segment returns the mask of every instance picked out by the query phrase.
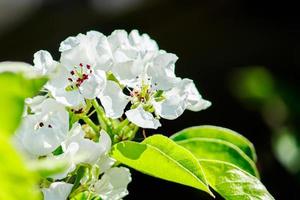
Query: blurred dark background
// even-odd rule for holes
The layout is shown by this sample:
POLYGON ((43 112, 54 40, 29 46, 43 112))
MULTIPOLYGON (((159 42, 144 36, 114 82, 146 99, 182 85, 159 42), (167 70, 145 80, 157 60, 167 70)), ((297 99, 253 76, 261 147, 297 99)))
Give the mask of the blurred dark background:
MULTIPOLYGON (((258 159, 258 165, 263 182, 276 199, 297 199, 300 186, 299 170, 290 170, 276 155, 272 141, 277 128, 269 124, 259 106, 247 106, 247 98, 241 99, 234 91, 239 82, 232 82, 236 77, 238 71, 248 66, 264 66, 264 69, 272 78, 281 91, 280 95, 288 108, 290 117, 285 121, 289 127, 293 127, 295 138, 299 136, 300 128, 299 113, 295 111, 299 108, 300 76, 298 72, 300 65, 300 13, 295 1, 289 0, 282 1, 232 0, 99 0, 0 0, 0 61, 13 60, 32 62, 33 53, 41 49, 46 49, 51 52, 55 59, 59 59, 58 47, 60 42, 68 36, 93 29, 108 34, 117 29, 137 29, 141 32, 147 33, 158 42, 160 48, 177 54, 180 58, 176 66, 177 76, 193 78, 203 97, 212 101, 213 105, 208 110, 197 113, 187 112, 181 117, 174 121, 163 121, 163 126, 158 132, 170 135, 186 127, 195 125, 208 124, 223 126, 239 132, 251 140, 257 149, 258 159)), ((124 199, 211 199, 207 195, 194 189, 155 179, 133 171, 133 180, 129 187, 130 195, 124 199)), ((287 149, 285 154, 289 154, 291 150, 287 149)))

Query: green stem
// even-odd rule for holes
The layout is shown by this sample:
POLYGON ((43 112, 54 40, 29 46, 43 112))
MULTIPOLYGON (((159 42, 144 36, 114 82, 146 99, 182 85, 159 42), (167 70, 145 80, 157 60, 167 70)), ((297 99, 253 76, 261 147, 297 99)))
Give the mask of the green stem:
POLYGON ((93 105, 97 113, 98 119, 102 127, 103 126, 104 126, 108 134, 112 136, 113 132, 112 134, 112 124, 110 120, 106 117, 104 110, 98 103, 96 99, 92 101, 92 105, 93 105))
POLYGON ((126 117, 126 119, 119 123, 119 124, 116 130, 116 134, 119 134, 125 126, 126 126, 130 123, 128 119, 126 117))
POLYGON ((87 116, 82 116, 81 119, 93 129, 98 136, 99 133, 99 127, 87 116))

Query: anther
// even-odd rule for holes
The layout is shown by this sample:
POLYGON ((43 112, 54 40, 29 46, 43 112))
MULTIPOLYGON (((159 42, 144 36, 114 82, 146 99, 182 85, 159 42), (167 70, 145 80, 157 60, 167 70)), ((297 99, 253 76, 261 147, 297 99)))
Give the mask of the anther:
POLYGON ((52 127, 49 123, 48 128, 52 128, 52 127))
POLYGON ((40 127, 43 127, 44 125, 43 121, 42 123, 41 121, 39 124, 40 127))
POLYGON ((75 73, 73 70, 69 73, 72 75, 76 74, 75 73))

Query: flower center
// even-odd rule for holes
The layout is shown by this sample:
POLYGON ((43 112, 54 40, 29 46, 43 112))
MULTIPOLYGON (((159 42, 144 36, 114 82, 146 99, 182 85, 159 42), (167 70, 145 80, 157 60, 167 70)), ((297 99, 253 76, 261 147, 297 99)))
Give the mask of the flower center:
POLYGON ((89 79, 89 78, 93 72, 90 65, 88 64, 84 65, 81 63, 80 62, 79 66, 74 66, 74 69, 70 71, 70 76, 66 79, 68 80, 70 84, 66 87, 66 91, 71 91, 79 88, 85 81, 89 79))
POLYGON ((139 78, 141 77, 136 77, 136 79, 140 79, 136 85, 136 87, 131 90, 129 88, 131 98, 131 102, 133 106, 133 107, 137 107, 138 105, 142 104, 143 106, 146 110, 149 109, 151 110, 152 106, 152 102, 153 100, 158 102, 164 100, 163 92, 164 91, 155 89, 156 83, 152 84, 151 82, 151 78, 147 77, 139 78))

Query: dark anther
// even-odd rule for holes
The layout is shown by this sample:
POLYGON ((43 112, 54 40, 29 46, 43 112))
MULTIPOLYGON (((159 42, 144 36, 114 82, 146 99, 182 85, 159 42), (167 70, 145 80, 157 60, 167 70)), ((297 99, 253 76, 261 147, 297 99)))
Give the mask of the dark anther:
POLYGON ((52 128, 52 127, 49 123, 48 128, 52 128))
POLYGON ((81 109, 75 111, 74 113, 77 114, 79 114, 83 112, 83 108, 79 108, 81 109))
POLYGON ((43 127, 44 125, 43 121, 42 123, 41 121, 39 124, 40 127, 43 127))

